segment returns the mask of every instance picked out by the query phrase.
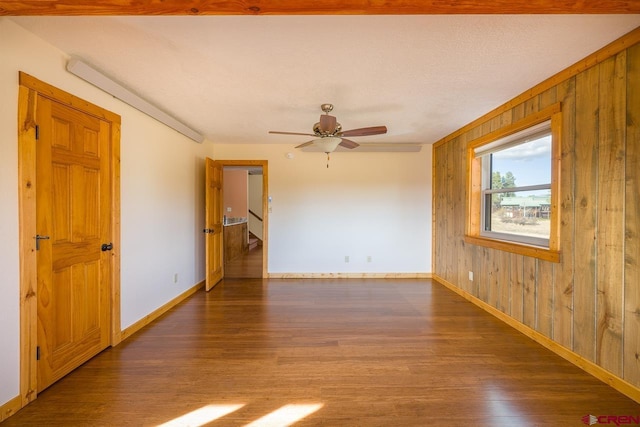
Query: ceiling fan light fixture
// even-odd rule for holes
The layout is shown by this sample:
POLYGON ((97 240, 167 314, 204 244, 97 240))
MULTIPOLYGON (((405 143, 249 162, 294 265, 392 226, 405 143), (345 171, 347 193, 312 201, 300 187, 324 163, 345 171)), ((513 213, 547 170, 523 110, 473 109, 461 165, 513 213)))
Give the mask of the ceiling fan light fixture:
POLYGON ((325 138, 320 138, 313 141, 314 145, 322 149, 322 151, 326 153, 330 153, 334 151, 340 143, 342 139, 338 137, 323 137, 325 138))
POLYGON ((269 131, 270 134, 313 136, 317 138, 296 146, 295 148, 302 148, 312 146, 328 154, 334 151, 339 145, 350 150, 356 148, 361 145, 344 137, 351 137, 377 135, 384 134, 387 132, 386 126, 377 126, 353 129, 343 131, 341 125, 337 122, 336 117, 327 114, 333 109, 333 105, 329 104, 322 104, 321 108, 326 114, 320 116, 320 121, 313 126, 313 134, 295 132, 269 131))

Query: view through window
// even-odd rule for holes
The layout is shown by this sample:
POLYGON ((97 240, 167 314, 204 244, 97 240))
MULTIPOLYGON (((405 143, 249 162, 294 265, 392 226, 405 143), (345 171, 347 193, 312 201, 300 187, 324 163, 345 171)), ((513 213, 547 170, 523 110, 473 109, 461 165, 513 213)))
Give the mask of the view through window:
POLYGON ((492 144, 492 148, 481 154, 482 160, 482 191, 483 197, 482 210, 483 226, 480 234, 484 236, 548 247, 550 234, 552 141, 549 121, 532 129, 528 129, 511 137, 502 143, 492 144))
POLYGON ((464 242, 554 262, 560 262, 559 230, 560 218, 560 185, 562 122, 561 103, 556 103, 514 122, 501 127, 467 143, 467 195, 465 235, 464 242))

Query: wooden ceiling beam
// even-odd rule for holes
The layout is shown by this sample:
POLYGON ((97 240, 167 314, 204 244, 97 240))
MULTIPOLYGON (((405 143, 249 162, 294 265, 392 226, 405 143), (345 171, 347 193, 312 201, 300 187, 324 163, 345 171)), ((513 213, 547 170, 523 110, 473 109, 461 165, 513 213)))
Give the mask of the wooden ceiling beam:
POLYGON ((0 0, 0 15, 11 16, 38 15, 237 15, 375 15, 450 14, 617 14, 640 13, 640 0, 388 0, 181 0, 0 0))

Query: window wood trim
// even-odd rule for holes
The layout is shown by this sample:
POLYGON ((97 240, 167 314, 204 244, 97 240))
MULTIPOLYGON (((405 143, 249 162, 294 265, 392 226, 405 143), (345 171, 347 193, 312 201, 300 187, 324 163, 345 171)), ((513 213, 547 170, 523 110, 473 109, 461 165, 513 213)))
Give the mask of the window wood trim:
POLYGON ((561 108, 561 103, 556 103, 517 122, 492 132, 469 142, 467 146, 467 162, 466 166, 467 184, 467 197, 465 235, 464 241, 468 243, 554 262, 560 262, 560 233, 560 173, 562 125, 561 108), (544 247, 480 236, 481 228, 482 206, 482 162, 480 156, 476 157, 474 153, 476 148, 543 122, 551 119, 552 148, 551 159, 551 196, 549 248, 544 247))

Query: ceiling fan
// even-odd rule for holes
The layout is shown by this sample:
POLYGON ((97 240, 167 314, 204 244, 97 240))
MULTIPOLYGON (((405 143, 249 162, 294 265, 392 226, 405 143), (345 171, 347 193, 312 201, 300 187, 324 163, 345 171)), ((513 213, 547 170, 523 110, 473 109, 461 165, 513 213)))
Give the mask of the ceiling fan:
POLYGON ((295 135, 311 136, 316 138, 295 147, 296 148, 301 148, 314 145, 320 148, 327 154, 334 151, 339 146, 350 149, 357 148, 359 144, 351 140, 345 138, 347 137, 370 136, 372 135, 385 134, 387 130, 386 126, 377 126, 353 129, 343 131, 341 124, 337 122, 336 117, 329 115, 333 108, 333 104, 322 104, 321 109, 326 114, 320 115, 320 121, 313 126, 313 134, 309 133, 288 132, 276 131, 269 131, 270 134, 295 135))

